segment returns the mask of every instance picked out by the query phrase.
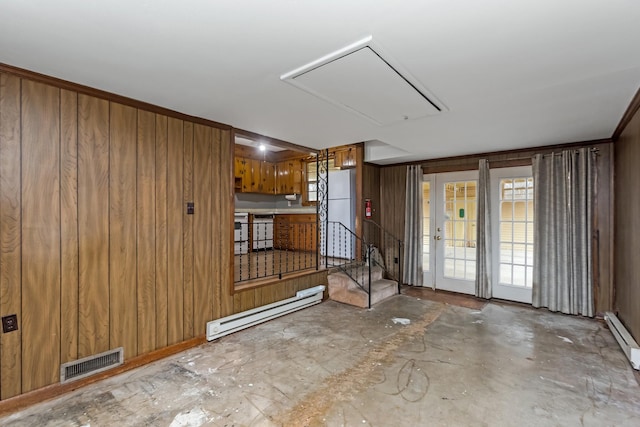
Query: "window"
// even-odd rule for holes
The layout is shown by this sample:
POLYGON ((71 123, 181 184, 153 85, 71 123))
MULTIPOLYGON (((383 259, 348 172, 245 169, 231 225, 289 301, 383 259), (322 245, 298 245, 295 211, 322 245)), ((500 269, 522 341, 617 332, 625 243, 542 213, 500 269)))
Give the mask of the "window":
POLYGON ((317 163, 314 159, 306 163, 306 179, 307 177, 306 186, 306 202, 317 202, 317 182, 318 178, 317 167, 317 163))
MULTIPOLYGON (((303 200, 305 204, 316 204, 318 200, 318 178, 317 163, 316 159, 312 159, 306 162, 305 170, 306 174, 306 181, 304 189, 305 190, 304 199, 303 200)), ((328 161, 328 170, 337 170, 334 159, 330 158, 328 161)))

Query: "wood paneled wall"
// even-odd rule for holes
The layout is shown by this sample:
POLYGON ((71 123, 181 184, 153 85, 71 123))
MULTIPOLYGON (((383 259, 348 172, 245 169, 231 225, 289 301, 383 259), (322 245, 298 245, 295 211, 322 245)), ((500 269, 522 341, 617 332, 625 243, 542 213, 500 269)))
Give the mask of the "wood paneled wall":
POLYGON ((405 212, 406 198, 406 174, 407 168, 405 164, 400 166, 389 166, 380 168, 379 174, 380 194, 379 215, 380 221, 380 225, 393 235, 398 237, 404 239, 405 212))
MULTIPOLYGON (((465 156, 443 159, 428 160, 421 163, 424 173, 438 173, 478 169, 479 158, 488 158, 491 168, 496 168, 531 164, 531 158, 536 153, 549 153, 571 147, 589 146, 598 149, 598 157, 597 166, 598 182, 596 208, 596 234, 594 238, 594 247, 598 248, 595 261, 597 265, 594 280, 594 295, 596 312, 601 313, 612 309, 614 302, 613 259, 613 196, 612 192, 613 176, 613 143, 607 140, 557 146, 541 147, 514 151, 465 156)), ((406 165, 393 165, 379 168, 380 192, 380 216, 381 225, 399 237, 404 235, 404 220, 406 165)), ((375 176, 375 169, 368 169, 370 175, 375 176)))
MULTIPOLYGON (((638 261, 640 252, 640 194, 636 188, 640 178, 640 110, 636 110, 630 121, 625 126, 619 139, 615 143, 615 273, 616 292, 615 297, 615 308, 619 317, 636 341, 640 342, 640 265, 638 261)), ((637 102, 640 95, 636 95, 637 102)))
POLYGON ((231 128, 70 83, 4 66, 0 67, 0 317, 16 313, 20 329, 0 335, 0 399, 6 399, 59 382, 60 364, 120 346, 124 347, 125 360, 205 335, 205 322, 293 296, 298 290, 326 283, 326 270, 233 294, 233 145, 231 128), (195 202, 195 215, 186 215, 186 202, 195 202))
POLYGON ((362 194, 362 198, 371 200, 373 209, 371 219, 377 223, 381 222, 380 214, 382 211, 380 195, 380 166, 369 164, 363 164, 362 194))

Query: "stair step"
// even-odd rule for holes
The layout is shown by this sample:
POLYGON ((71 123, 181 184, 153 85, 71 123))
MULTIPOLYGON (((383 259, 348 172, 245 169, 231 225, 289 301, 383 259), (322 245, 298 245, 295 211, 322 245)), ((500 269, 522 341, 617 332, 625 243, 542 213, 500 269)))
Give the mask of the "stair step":
MULTIPOLYGON (((363 308, 367 308, 368 304, 368 294, 363 290, 344 273, 335 273, 328 276, 329 299, 363 308)), ((384 279, 379 279, 372 282, 371 287, 372 291, 371 298, 371 306, 391 296, 397 294, 398 290, 397 282, 392 280, 384 279)))
MULTIPOLYGON (((343 271, 334 274, 344 274, 351 277, 355 278, 358 282, 366 288, 368 284, 369 272, 369 267, 365 265, 360 266, 351 266, 341 267, 350 273, 348 275, 343 271)), ((383 278, 383 269, 379 266, 371 266, 371 281, 373 282, 379 280, 383 278)))

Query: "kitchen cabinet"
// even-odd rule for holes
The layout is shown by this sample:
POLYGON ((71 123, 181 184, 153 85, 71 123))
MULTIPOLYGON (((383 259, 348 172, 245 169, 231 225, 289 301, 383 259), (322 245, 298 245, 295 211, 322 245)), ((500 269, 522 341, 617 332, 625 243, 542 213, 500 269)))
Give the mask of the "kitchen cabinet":
POLYGON ((234 162, 234 190, 237 192, 243 192, 244 177, 245 167, 245 159, 241 157, 235 157, 234 162))
POLYGON ((236 157, 234 163, 234 167, 235 191, 245 193, 278 194, 301 194, 304 183, 304 162, 300 159, 295 159, 283 161, 277 163, 261 160, 248 158, 236 157))
POLYGON ((269 162, 261 162, 261 180, 262 184, 261 191, 268 194, 276 194, 276 164, 269 162))
POLYGON ((247 164, 250 172, 250 179, 249 188, 248 192, 255 193, 262 193, 261 182, 262 184, 261 177, 261 161, 256 159, 246 159, 247 164))
POLYGON ((334 154, 334 163, 337 168, 344 169, 356 168, 356 149, 351 147, 347 148, 336 150, 334 154))
POLYGON ((305 251, 312 252, 317 250, 317 214, 276 214, 274 221, 274 249, 286 250, 305 251))
POLYGON ((301 194, 303 185, 304 167, 304 162, 300 159, 294 159, 283 161, 277 163, 277 183, 276 194, 301 194))
POLYGON ((235 182, 234 187, 236 192, 251 193, 276 194, 276 164, 271 162, 250 158, 236 157, 234 163, 234 176, 235 182))

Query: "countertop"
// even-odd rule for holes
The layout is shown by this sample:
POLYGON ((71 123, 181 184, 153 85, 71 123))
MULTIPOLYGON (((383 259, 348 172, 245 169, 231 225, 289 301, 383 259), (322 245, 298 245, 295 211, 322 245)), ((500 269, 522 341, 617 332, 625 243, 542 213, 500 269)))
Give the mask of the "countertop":
POLYGON ((307 208, 289 208, 255 209, 235 209, 235 213, 265 214, 316 214, 317 212, 315 207, 309 207, 307 208))

